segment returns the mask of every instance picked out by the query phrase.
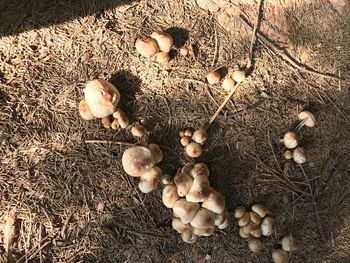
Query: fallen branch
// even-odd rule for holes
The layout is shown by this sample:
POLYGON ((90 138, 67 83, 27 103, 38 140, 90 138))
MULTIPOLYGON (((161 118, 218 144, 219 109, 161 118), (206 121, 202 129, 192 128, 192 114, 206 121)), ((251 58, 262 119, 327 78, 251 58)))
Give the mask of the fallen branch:
POLYGON ((226 113, 226 117, 233 118, 244 115, 244 114, 248 113, 248 112, 256 109, 265 103, 266 99, 262 99, 257 102, 253 104, 242 110, 239 110, 239 111, 227 114, 226 113))
POLYGON ((100 140, 85 140, 85 143, 92 144, 115 144, 120 145, 133 146, 133 144, 132 143, 124 142, 116 141, 100 140))

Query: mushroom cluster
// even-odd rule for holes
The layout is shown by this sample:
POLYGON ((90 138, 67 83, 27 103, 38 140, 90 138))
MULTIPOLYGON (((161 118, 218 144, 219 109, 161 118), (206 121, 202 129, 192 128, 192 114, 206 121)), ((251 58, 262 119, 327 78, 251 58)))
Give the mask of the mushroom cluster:
POLYGON ((214 232, 216 226, 220 229, 226 228, 229 224, 229 219, 228 214, 225 210, 225 200, 223 195, 212 188, 209 181, 209 171, 207 165, 203 163, 188 163, 174 176, 173 180, 166 174, 162 179, 162 183, 165 184, 162 195, 162 200, 165 206, 173 209, 173 217, 172 226, 177 232, 181 234, 182 240, 187 243, 192 243, 196 242, 197 237, 204 236, 211 236, 214 232))
POLYGON ((185 147, 185 151, 188 156, 194 158, 195 158, 199 157, 202 153, 202 146, 206 140, 207 140, 208 136, 207 132, 203 129, 196 130, 195 132, 190 131, 192 130, 187 129, 187 130, 179 132, 180 141, 181 145, 185 147))
POLYGON ((274 263, 288 263, 289 257, 288 251, 289 252, 295 251, 298 247, 300 242, 290 234, 281 239, 281 245, 282 249, 279 248, 273 249, 272 254, 272 258, 274 263))
POLYGON ((163 154, 160 148, 157 144, 148 144, 144 141, 140 141, 143 143, 138 143, 138 145, 133 146, 124 151, 122 158, 122 163, 124 171, 129 175, 135 177, 139 177, 140 179, 138 186, 141 192, 148 193, 154 190, 162 175, 162 170, 156 165, 163 160, 163 154))
POLYGON ((284 159, 289 160, 293 159, 296 163, 301 164, 305 163, 307 160, 307 153, 305 149, 305 148, 298 146, 299 144, 299 139, 297 133, 303 126, 310 127, 314 127, 316 124, 316 120, 314 116, 311 112, 307 111, 303 111, 298 114, 298 118, 300 122, 298 126, 296 128, 296 132, 292 131, 287 132, 281 140, 284 144, 287 149, 289 149, 284 152, 284 159))
MULTIPOLYGON (((237 70, 233 71, 232 77, 228 76, 225 77, 222 83, 222 87, 226 92, 230 92, 234 87, 237 84, 235 83, 240 83, 244 81, 246 77, 246 75, 244 71, 242 70, 237 70)), ((211 85, 219 83, 221 79, 221 76, 219 72, 215 70, 210 72, 209 72, 206 77, 208 83, 211 85)))
POLYGON ((264 205, 260 204, 255 204, 251 207, 251 211, 247 211, 243 206, 238 206, 234 211, 234 217, 238 220, 238 224, 240 228, 239 235, 244 238, 249 238, 248 245, 249 249, 254 253, 258 252, 264 247, 259 239, 262 236, 270 236, 274 232, 275 226, 275 219, 270 216, 267 209, 264 205))
POLYGON ((170 60, 169 53, 171 51, 173 44, 173 39, 169 34, 162 32, 157 32, 157 31, 152 33, 150 37, 141 37, 136 40, 135 45, 137 52, 141 55, 148 58, 155 55, 157 60, 160 64, 168 64, 170 60))
POLYGON ((79 106, 79 112, 81 116, 84 120, 91 120, 96 118, 100 118, 102 125, 106 128, 118 129, 120 127, 125 128, 129 125, 129 121, 125 114, 122 110, 117 108, 118 103, 120 99, 120 94, 116 87, 111 83, 105 80, 101 79, 96 79, 87 82, 84 91, 84 99, 80 101, 79 106), (113 115, 114 120, 111 121, 111 115, 113 115))

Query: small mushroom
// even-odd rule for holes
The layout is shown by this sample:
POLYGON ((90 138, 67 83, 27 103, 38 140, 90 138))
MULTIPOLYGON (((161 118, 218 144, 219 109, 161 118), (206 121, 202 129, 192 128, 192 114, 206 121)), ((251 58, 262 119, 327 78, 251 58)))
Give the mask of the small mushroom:
POLYGON ((187 202, 184 198, 180 198, 174 203, 173 208, 174 213, 179 217, 184 224, 187 224, 191 222, 195 216, 199 208, 200 207, 198 203, 187 202))
POLYGON ((143 125, 139 124, 135 124, 132 128, 131 131, 132 135, 136 137, 141 137, 145 135, 146 131, 145 127, 143 125))
POLYGON ((248 245, 249 249, 254 253, 258 253, 263 247, 262 242, 259 240, 254 238, 254 239, 249 240, 248 245))
POLYGON ((242 227, 241 227, 239 231, 239 235, 243 238, 249 238, 251 235, 250 234, 245 232, 242 227))
POLYGON ((241 227, 242 227, 248 224, 250 220, 250 218, 249 213, 245 213, 238 221, 238 225, 241 227))
POLYGON ((253 212, 249 212, 250 217, 250 221, 257 225, 259 225, 261 222, 261 217, 256 212, 252 211, 253 212))
POLYGON ((197 176, 201 176, 208 177, 209 175, 209 170, 206 164, 204 163, 196 163, 193 168, 190 170, 189 175, 196 179, 197 176))
POLYGON ((172 182, 172 177, 168 174, 164 174, 161 179, 162 184, 164 185, 168 185, 172 183, 173 181, 172 182))
POLYGON ((174 178, 174 182, 177 188, 178 195, 181 197, 183 197, 187 194, 191 187, 193 182, 193 180, 188 174, 181 172, 179 173, 177 173, 174 178))
POLYGON ((198 129, 200 130, 197 130, 193 133, 192 140, 196 142, 197 143, 202 144, 206 141, 208 136, 207 132, 203 129, 198 129))
POLYGON ((104 128, 110 128, 111 127, 111 123, 108 117, 103 117, 105 118, 101 118, 101 122, 104 128))
POLYGON ((200 156, 202 154, 202 150, 201 145, 195 142, 193 142, 189 143, 185 148, 185 151, 189 157, 195 158, 200 156))
POLYGON ((173 45, 173 39, 169 34, 161 32, 154 32, 151 34, 151 38, 155 39, 157 43, 160 50, 166 53, 169 53, 173 45))
POLYGON ((223 212, 225 205, 225 201, 224 196, 220 193, 216 191, 213 191, 209 196, 207 200, 202 203, 202 207, 210 210, 217 214, 221 214, 223 212))
POLYGON ((217 226, 222 225, 224 223, 228 216, 228 212, 226 211, 224 211, 220 214, 216 214, 214 224, 217 226))
POLYGON ((117 119, 114 119, 112 123, 111 124, 111 128, 114 130, 116 130, 120 128, 120 125, 117 119))
POLYGON ((180 55, 185 56, 187 56, 189 53, 189 51, 187 47, 181 47, 179 51, 180 55))
POLYGON ((208 177, 204 176, 198 176, 194 178, 192 185, 189 191, 186 195, 186 200, 190 202, 202 202, 206 201, 211 193, 211 188, 209 182, 208 177))
POLYGON ((250 221, 249 223, 244 226, 242 226, 242 230, 248 234, 249 234, 255 229, 257 225, 250 221))
POLYGON ((186 231, 192 231, 193 227, 189 224, 184 224, 181 220, 180 218, 173 218, 172 222, 172 226, 178 233, 182 233, 186 231))
POLYGON ((285 251, 281 249, 273 249, 272 254, 272 258, 274 263, 288 263, 288 253, 285 251))
POLYGON ((211 227, 203 229, 193 228, 193 234, 197 236, 209 236, 213 235, 215 228, 216 227, 212 226, 211 227))
POLYGON ((150 57, 156 54, 159 50, 158 46, 155 40, 151 38, 147 38, 143 37, 142 38, 138 38, 135 43, 135 45, 137 52, 141 55, 145 57, 150 57))
POLYGON ((81 100, 79 104, 79 112, 81 117, 85 120, 91 120, 95 118, 91 111, 90 110, 89 106, 88 105, 85 100, 81 100))
POLYGON ((161 162, 163 158, 163 154, 159 146, 160 145, 154 144, 149 144, 148 147, 151 152, 152 152, 155 162, 157 163, 161 162))
POLYGON ((113 117, 117 119, 119 123, 121 128, 125 128, 129 125, 129 121, 127 117, 126 116, 125 112, 120 109, 118 109, 113 113, 113 117))
POLYGON ((185 147, 189 144, 190 144, 191 141, 189 137, 184 136, 184 138, 183 136, 180 140, 181 145, 185 147))
POLYGON ((301 122, 299 124, 296 128, 297 132, 298 131, 304 126, 312 128, 313 127, 316 125, 316 119, 312 113, 308 111, 303 111, 298 114, 298 118, 301 122))
POLYGON ((220 72, 214 71, 212 71, 208 73, 206 77, 209 84, 211 85, 219 83, 221 77, 219 73, 220 72))
POLYGON ((293 152, 290 150, 288 150, 284 152, 284 158, 287 160, 289 160, 293 158, 293 152))
POLYGON ((218 229, 224 229, 229 226, 229 219, 230 218, 226 217, 223 223, 219 225, 218 224, 218 229))
POLYGON ((231 77, 227 77, 223 80, 222 87, 226 92, 230 92, 235 86, 235 82, 231 77))
POLYGON ((267 216, 267 217, 264 218, 260 226, 262 233, 262 235, 266 236, 270 236, 274 231, 275 221, 273 218, 267 216))
POLYGON ((162 200, 164 205, 168 208, 173 208, 174 205, 176 201, 180 198, 178 195, 176 186, 172 184, 168 184, 170 185, 165 186, 162 193, 162 200))
POLYGON ((215 216, 215 214, 211 211, 205 208, 200 208, 197 212, 193 219, 191 220, 190 224, 194 227, 200 229, 206 229, 214 226, 215 216))
POLYGON ((233 72, 233 80, 238 83, 239 83, 243 82, 246 78, 245 72, 241 70, 237 70, 233 72))
POLYGON ((181 232, 181 237, 184 242, 191 244, 195 243, 197 239, 197 236, 195 235, 190 231, 186 231, 182 233, 181 232))
POLYGON ((262 204, 254 204, 251 209, 252 209, 252 211, 256 213, 262 218, 264 218, 265 217, 267 212, 267 208, 262 204))
POLYGON ((137 177, 144 173, 146 171, 150 169, 155 165, 155 161, 152 153, 148 148, 141 146, 133 146, 124 151, 122 158, 122 163, 124 170, 128 175, 132 176, 137 177))
POLYGON ((282 245, 282 249, 287 252, 296 250, 298 247, 300 242, 290 234, 290 235, 284 237, 281 242, 282 245))
POLYGON ((139 190, 144 193, 148 193, 154 190, 158 182, 158 179, 156 179, 149 181, 141 180, 138 185, 139 190))
POLYGON ((262 234, 261 228, 259 227, 257 227, 251 231, 250 234, 255 237, 258 238, 260 238, 262 234))
POLYGON ((190 162, 186 163, 186 165, 182 168, 181 172, 188 174, 190 174, 191 170, 194 168, 195 164, 193 162, 190 162))
POLYGON ((184 136, 188 137, 192 137, 193 133, 191 130, 188 129, 184 131, 184 136))
POLYGON ((286 148, 291 149, 296 148, 298 144, 298 140, 297 135, 295 132, 289 131, 291 132, 288 132, 284 135, 283 142, 286 147, 286 148))
POLYGON ((152 168, 141 174, 140 179, 139 185, 138 186, 141 192, 146 193, 153 191, 158 182, 160 177, 161 177, 162 173, 161 169, 157 166, 152 167, 152 168))
POLYGON ((307 160, 307 154, 305 148, 301 147, 298 147, 294 149, 293 154, 293 159, 296 163, 301 164, 305 163, 307 160))
POLYGON ((160 64, 161 64, 165 65, 169 63, 170 59, 169 54, 165 52, 158 52, 156 55, 157 62, 160 64))
POLYGON ((184 131, 179 131, 179 137, 181 138, 185 136, 184 133, 184 131))
POLYGON ((246 209, 242 206, 238 206, 234 211, 234 217, 238 219, 243 217, 244 215, 245 213, 246 215, 246 209))

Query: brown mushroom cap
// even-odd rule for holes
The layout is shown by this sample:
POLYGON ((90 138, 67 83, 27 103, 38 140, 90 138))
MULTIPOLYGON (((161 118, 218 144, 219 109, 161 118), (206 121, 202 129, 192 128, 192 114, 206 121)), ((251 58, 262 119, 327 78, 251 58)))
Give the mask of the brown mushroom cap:
POLYGON ((289 132, 287 132, 284 136, 283 140, 284 144, 288 149, 292 149, 296 147, 297 147, 298 143, 298 138, 296 133, 291 131, 289 132))
POLYGON ((137 123, 137 124, 134 125, 131 130, 132 135, 136 137, 141 137, 145 135, 146 131, 145 127, 142 125, 137 123))
POLYGON ((155 40, 151 38, 138 38, 135 43, 135 45, 137 52, 141 55, 145 57, 150 57, 156 54, 159 50, 158 46, 155 40))
POLYGON ((192 231, 192 227, 193 228, 190 224, 184 224, 181 220, 180 218, 173 218, 172 222, 172 226, 178 233, 182 233, 186 231, 192 231))
POLYGON ((195 243, 197 239, 197 236, 192 233, 192 231, 186 231, 182 233, 181 232, 181 237, 184 242, 191 244, 195 243))
POLYGON ((274 263, 288 263, 288 253, 285 251, 281 249, 274 249, 272 252, 272 258, 274 263))
POLYGON ((162 184, 165 185, 171 184, 173 182, 172 177, 168 174, 164 174, 161 179, 162 184))
MULTIPOLYGON (((188 164, 187 162, 183 168, 182 168, 181 172, 188 174, 190 174, 190 171, 194 168, 195 164, 192 162, 188 162, 188 164)), ((192 174, 191 176, 193 177, 192 174)))
POLYGON ((89 106, 88 105, 85 100, 81 100, 79 104, 79 112, 81 117, 85 120, 91 120, 95 118, 91 111, 90 110, 89 106))
POLYGON ((233 89, 235 85, 235 81, 230 77, 227 77, 223 80, 222 87, 225 91, 229 92, 233 89))
POLYGON ((218 229, 224 229, 229 226, 229 219, 227 216, 226 218, 222 224, 218 225, 218 229))
POLYGON ((238 206, 234 211, 234 217, 238 219, 243 217, 244 215, 245 213, 246 215, 246 209, 242 206, 238 206))
POLYGON ((169 53, 173 45, 173 39, 169 34, 161 32, 153 32, 151 35, 152 38, 155 39, 158 45, 160 50, 166 53, 169 53))
POLYGON ((180 218, 182 222, 186 224, 190 223, 195 216, 199 208, 199 204, 197 203, 187 202, 186 199, 182 198, 180 199, 179 199, 174 203, 173 208, 174 213, 180 218))
POLYGON ((301 121, 305 121, 304 124, 305 126, 310 127, 314 127, 316 124, 316 119, 315 117, 311 112, 307 111, 303 111, 298 114, 298 119, 301 121))
POLYGON ((300 242, 290 234, 290 235, 284 237, 281 242, 282 245, 282 249, 287 252, 296 250, 298 247, 300 242))
POLYGON ((159 180, 158 179, 154 179, 154 180, 147 181, 145 180, 141 180, 138 185, 139 188, 141 192, 146 193, 148 193, 154 190, 159 180))
POLYGON ((175 185, 171 184, 165 186, 163 190, 162 197, 163 204, 168 208, 173 208, 174 204, 179 198, 179 197, 177 193, 177 189, 175 185))
POLYGON ((197 130, 193 133, 192 140, 200 144, 202 144, 207 140, 208 136, 207 132, 203 129, 198 129, 200 130, 197 130))
POLYGON ((157 163, 161 162, 163 158, 163 154, 159 146, 160 145, 154 144, 149 144, 148 147, 151 152, 152 152, 155 162, 157 163))
POLYGON ((193 228, 193 234, 197 236, 209 236, 213 235, 215 228, 213 225, 212 227, 204 229, 193 228))
POLYGON ((152 153, 148 148, 141 146, 133 146, 124 151, 122 158, 122 163, 124 170, 128 175, 136 177, 140 176, 141 174, 150 169, 155 165, 155 161, 152 153))
POLYGON ((246 225, 250 222, 250 218, 249 213, 245 213, 238 221, 238 225, 241 227, 245 226, 246 225))
POLYGON ((120 109, 118 109, 113 113, 113 117, 117 119, 119 124, 120 124, 120 127, 124 129, 125 128, 128 126, 129 126, 129 121, 127 117, 126 116, 125 112, 120 109))
POLYGON ((180 172, 181 173, 177 173, 174 178, 174 182, 177 188, 178 195, 181 197, 183 197, 187 194, 191 187, 193 182, 193 180, 188 174, 180 172))
POLYGON ((265 217, 267 212, 267 208, 262 204, 254 204, 251 209, 252 209, 252 211, 256 213, 262 218, 264 218, 265 217))
POLYGON ((208 83, 212 85, 213 84, 219 83, 221 77, 219 72, 215 71, 212 71, 208 73, 206 77, 208 82, 208 83))
POLYGON ((293 159, 296 163, 301 164, 305 163, 307 160, 307 154, 305 148, 301 147, 298 147, 294 149, 293 154, 293 159))
POLYGON ((189 137, 184 136, 184 138, 183 136, 180 140, 181 145, 184 147, 186 147, 191 141, 189 137))
POLYGON ((287 160, 289 160, 293 158, 293 152, 290 150, 288 150, 284 152, 284 158, 287 160))
POLYGON ((260 224, 262 219, 261 218, 256 212, 252 211, 253 212, 249 212, 250 217, 250 221, 257 225, 259 225, 260 224))
POLYGON ((197 176, 201 176, 208 177, 209 175, 209 170, 206 164, 204 163, 198 163, 196 164, 195 164, 191 170, 190 169, 189 175, 196 179, 197 176))
POLYGON ((267 217, 264 218, 260 226, 262 233, 262 235, 266 236, 270 236, 274 231, 275 221, 273 218, 267 216, 267 217))
POLYGON ((169 63, 170 59, 170 57, 168 53, 164 52, 159 52, 156 54, 156 58, 158 63, 163 65, 167 65, 169 63))
POLYGON ((233 72, 233 80, 238 83, 239 83, 245 80, 246 76, 244 71, 240 70, 237 70, 233 72))
POLYGON ((188 156, 193 158, 197 158, 198 157, 202 154, 202 150, 201 145, 195 142, 193 142, 189 143, 185 148, 185 151, 188 156))
POLYGON ((249 234, 255 229, 257 225, 252 222, 249 222, 249 223, 242 227, 242 230, 248 234, 249 234))
POLYGON ((221 214, 223 211, 225 207, 225 201, 224 197, 221 193, 214 191, 209 195, 209 196, 207 200, 202 203, 202 207, 210 210, 217 214, 221 214))
POLYGON ((249 240, 248 245, 249 249, 254 253, 260 252, 263 247, 262 242, 259 240, 254 238, 254 239, 249 240))
POLYGON ((239 231, 239 235, 243 238, 249 238, 251 235, 250 234, 245 232, 245 230, 244 232, 242 226, 239 231))
POLYGON ((262 233, 261 228, 259 227, 257 227, 251 231, 250 234, 255 237, 257 238, 261 237, 262 233))
POLYGON ((210 228, 214 226, 215 216, 214 212, 211 211, 205 208, 200 208, 190 223, 193 227, 200 229, 205 229, 210 228))
POLYGON ((192 185, 189 191, 186 195, 186 200, 190 202, 203 202, 207 200, 212 191, 211 187, 210 186, 208 178, 205 176, 198 176, 194 178, 192 185))
POLYGON ((148 181, 159 180, 159 179, 162 175, 162 171, 159 167, 155 165, 155 166, 150 169, 149 169, 140 175, 140 180, 144 181, 148 181))
POLYGON ((226 211, 224 211, 220 214, 216 214, 214 223, 216 226, 221 225, 222 225, 228 216, 228 212, 226 211))

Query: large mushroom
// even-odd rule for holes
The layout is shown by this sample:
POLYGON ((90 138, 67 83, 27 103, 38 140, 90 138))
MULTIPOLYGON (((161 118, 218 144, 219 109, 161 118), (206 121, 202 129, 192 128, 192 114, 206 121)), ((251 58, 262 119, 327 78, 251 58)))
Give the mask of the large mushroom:
POLYGON ((141 174, 140 179, 139 185, 138 185, 141 192, 146 193, 153 191, 159 180, 162 174, 162 173, 161 169, 157 166, 152 167, 152 168, 141 174))
POLYGON ((190 223, 193 227, 200 229, 206 229, 214 226, 215 218, 215 213, 205 208, 200 208, 190 223))
POLYGON ((207 200, 202 203, 202 207, 210 210, 217 214, 221 214, 223 212, 225 205, 225 200, 222 194, 216 191, 213 191, 209 196, 207 200))
POLYGON ((197 203, 187 202, 186 199, 182 198, 180 199, 179 199, 174 203, 173 208, 174 213, 179 217, 184 224, 187 224, 191 222, 195 216, 199 208, 199 204, 197 203))
POLYGON ((141 146, 133 146, 124 151, 122 158, 122 163, 124 170, 127 174, 131 176, 138 177, 140 176, 155 165, 155 162, 154 157, 152 153, 148 148, 141 146))
POLYGON ((187 194, 191 187, 193 182, 193 180, 188 174, 181 172, 180 172, 176 174, 174 178, 174 182, 177 188, 178 195, 181 197, 183 197, 187 194))
POLYGON ((205 176, 198 176, 194 178, 192 185, 189 191, 186 195, 186 200, 190 202, 203 202, 207 200, 212 190, 211 189, 208 178, 205 176))
POLYGON ((168 184, 168 185, 164 187, 162 195, 162 200, 164 205, 168 208, 173 208, 174 204, 179 198, 177 191, 177 189, 175 185, 173 184, 168 184))

